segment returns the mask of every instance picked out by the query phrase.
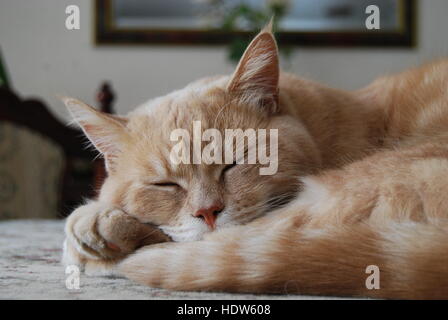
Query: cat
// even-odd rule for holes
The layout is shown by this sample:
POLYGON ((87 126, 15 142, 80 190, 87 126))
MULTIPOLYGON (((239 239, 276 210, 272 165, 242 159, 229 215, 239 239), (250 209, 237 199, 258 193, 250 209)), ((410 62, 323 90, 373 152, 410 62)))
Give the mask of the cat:
POLYGON ((63 98, 74 119, 105 159, 108 175, 98 197, 75 210, 67 219, 63 262, 82 266, 87 273, 119 274, 149 286, 178 290, 197 290, 260 293, 285 293, 392 298, 448 298, 448 182, 446 178, 448 171, 448 60, 442 60, 398 74, 382 77, 363 89, 351 92, 333 89, 280 71, 276 41, 269 25, 252 40, 232 75, 212 77, 196 81, 182 89, 149 101, 125 117, 104 114, 72 98, 63 98), (168 154, 175 143, 168 138, 176 127, 191 131, 191 123, 198 120, 206 128, 215 128, 221 132, 228 128, 278 129, 278 171, 273 175, 259 175, 259 164, 171 164, 168 154), (373 289, 367 285, 369 265, 379 270, 379 285, 373 289))

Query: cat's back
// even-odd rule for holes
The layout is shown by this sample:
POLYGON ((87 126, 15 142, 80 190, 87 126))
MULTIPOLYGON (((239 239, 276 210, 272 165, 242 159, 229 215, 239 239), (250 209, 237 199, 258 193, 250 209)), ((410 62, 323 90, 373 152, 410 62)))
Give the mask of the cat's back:
POLYGON ((432 137, 443 135, 448 135, 448 90, 446 90, 448 85, 448 59, 441 59, 406 71, 393 75, 380 78, 365 89, 365 92, 372 91, 370 97, 375 98, 384 110, 385 116, 389 123, 387 123, 389 134, 392 138, 399 138, 409 136, 432 137))
POLYGON ((412 94, 421 95, 431 95, 435 97, 441 94, 446 94, 445 90, 448 79, 448 59, 441 59, 412 68, 403 72, 377 79, 374 84, 380 85, 384 82, 384 85, 392 88, 395 90, 395 94, 400 94, 404 96, 412 96, 412 94))

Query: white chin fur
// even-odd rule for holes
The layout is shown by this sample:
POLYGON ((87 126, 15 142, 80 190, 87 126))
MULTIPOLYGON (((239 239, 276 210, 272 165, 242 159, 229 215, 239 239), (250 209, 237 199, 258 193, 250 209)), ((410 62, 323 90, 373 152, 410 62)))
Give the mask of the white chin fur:
POLYGON ((173 241, 178 242, 183 242, 196 241, 201 240, 206 233, 210 232, 210 229, 204 224, 193 224, 195 225, 169 226, 160 226, 160 229, 169 236, 170 236, 173 241))

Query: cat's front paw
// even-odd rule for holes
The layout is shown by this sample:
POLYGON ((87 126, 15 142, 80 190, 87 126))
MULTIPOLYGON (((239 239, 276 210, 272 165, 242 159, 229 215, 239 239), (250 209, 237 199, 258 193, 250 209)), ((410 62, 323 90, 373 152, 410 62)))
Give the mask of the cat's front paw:
POLYGON ((82 257, 95 260, 104 259, 110 259, 117 258, 121 253, 120 248, 104 235, 104 229, 108 230, 112 226, 102 226, 111 220, 109 216, 116 217, 122 214, 121 210, 96 202, 92 202, 78 208, 68 217, 65 228, 66 240, 65 249, 68 250, 67 245, 82 257))
POLYGON ((64 245, 64 252, 63 261, 66 265, 73 264, 83 267, 94 261, 108 264, 112 264, 118 261, 141 246, 153 243, 161 242, 170 240, 158 228, 141 223, 136 219, 117 208, 98 202, 91 202, 88 204, 80 207, 73 212, 67 220, 65 229, 66 237, 64 245))

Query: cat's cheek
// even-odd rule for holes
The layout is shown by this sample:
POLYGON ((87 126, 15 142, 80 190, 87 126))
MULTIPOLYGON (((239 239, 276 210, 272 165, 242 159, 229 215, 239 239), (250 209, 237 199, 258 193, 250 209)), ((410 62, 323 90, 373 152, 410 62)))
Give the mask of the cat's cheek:
POLYGON ((149 223, 157 225, 164 225, 168 224, 175 219, 177 213, 180 209, 182 200, 182 197, 174 196, 169 192, 160 191, 152 189, 144 188, 130 188, 126 198, 124 199, 123 206, 126 212, 133 216, 143 223, 149 223))

